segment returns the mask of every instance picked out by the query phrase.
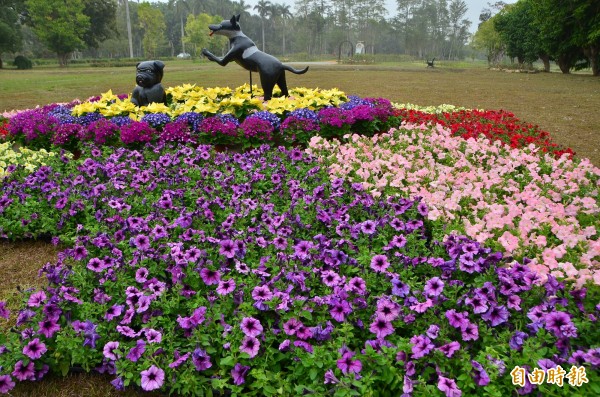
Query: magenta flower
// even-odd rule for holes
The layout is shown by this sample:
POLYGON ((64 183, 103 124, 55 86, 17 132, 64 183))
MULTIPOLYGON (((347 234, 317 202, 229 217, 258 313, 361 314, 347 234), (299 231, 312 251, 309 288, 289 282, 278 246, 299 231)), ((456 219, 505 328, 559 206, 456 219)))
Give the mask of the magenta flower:
POLYGON ((259 320, 252 317, 244 317, 240 324, 240 328, 244 334, 251 337, 255 337, 261 334, 263 330, 263 328, 259 320))
POLYGON ((348 351, 343 354, 342 358, 337 360, 337 367, 341 370, 343 374, 347 374, 352 373, 358 374, 362 369, 362 364, 360 360, 352 360, 354 353, 348 351))
POLYGON ((444 282, 438 277, 434 277, 430 279, 425 283, 424 292, 427 296, 431 297, 435 297, 439 296, 442 292, 444 287, 444 282))
POLYGON ((220 273, 217 271, 206 268, 204 268, 200 271, 200 275, 205 284, 208 285, 218 284, 220 280, 220 273))
POLYGON ((174 361, 169 364, 169 368, 176 368, 180 366, 187 361, 191 354, 190 352, 186 353, 182 355, 176 350, 174 353, 174 361))
POLYGON ((243 364, 237 363, 236 363, 234 367, 231 371, 231 373, 235 385, 241 385, 245 383, 245 378, 246 374, 250 371, 251 367, 242 365, 243 364))
POLYGON ((482 318, 489 322, 493 328, 494 327, 507 321, 509 316, 509 313, 505 306, 501 305, 500 306, 492 305, 487 312, 482 315, 482 318))
POLYGON ((211 360, 210 362, 210 357, 204 349, 196 348, 192 354, 192 361, 197 371, 202 371, 207 369, 212 366, 211 360))
POLYGON ((410 341, 413 346, 411 347, 412 353, 411 358, 416 359, 423 357, 431 352, 435 347, 431 341, 427 336, 421 335, 416 335, 411 338, 410 341))
POLYGON ((255 357, 258 353, 260 347, 260 343, 259 340, 253 337, 249 336, 245 336, 241 343, 239 350, 242 352, 247 353, 251 358, 255 357))
POLYGON ((0 318, 2 318, 9 319, 10 315, 10 309, 9 311, 6 307, 6 302, 4 301, 0 301, 0 318))
POLYGON ((35 376, 34 361, 29 361, 28 365, 24 365, 22 360, 19 360, 15 365, 12 375, 15 378, 20 381, 31 380, 35 380, 35 376))
POLYGON ((218 244, 220 244, 220 248, 219 253, 224 256, 231 259, 235 256, 235 245, 233 241, 229 239, 225 239, 227 240, 223 240, 218 244))
POLYGON ((31 359, 34 360, 39 359, 47 350, 46 345, 37 338, 35 338, 28 343, 23 349, 23 353, 31 359))
POLYGON ((575 327, 574 326, 568 313, 558 311, 554 311, 545 315, 542 320, 545 322, 545 328, 557 337, 563 337, 563 329, 568 331, 568 327, 562 328, 567 325, 575 327))
POLYGON ((103 349, 103 355, 107 358, 111 360, 116 361, 119 357, 117 350, 119 346, 119 342, 117 341, 111 341, 106 343, 103 349))
POLYGON ((160 343, 162 340, 162 335, 160 332, 153 329, 146 329, 145 332, 146 340, 150 343, 160 343))
POLYGON ((38 323, 39 327, 39 328, 38 332, 43 335, 47 338, 50 338, 61 328, 56 319, 52 318, 50 319, 45 319, 45 320, 38 323))
POLYGON ((10 375, 1 375, 0 378, 0 393, 5 394, 9 393, 8 392, 14 388, 15 384, 10 375))
POLYGON ((283 324, 283 329, 286 334, 292 336, 290 335, 295 335, 296 332, 298 328, 302 325, 303 325, 300 321, 295 318, 292 318, 283 324))
POLYGON ((335 376, 332 369, 328 369, 325 374, 324 377, 324 383, 327 384, 335 384, 339 383, 339 379, 336 377, 335 376))
POLYGON ((46 294, 42 291, 37 291, 30 296, 27 305, 30 307, 38 307, 47 299, 46 294))
POLYGON ((255 301, 262 302, 271 300, 273 296, 273 293, 272 293, 267 285, 262 285, 264 286, 258 286, 254 288, 252 292, 252 296, 255 301))
POLYGON ((308 258, 310 254, 310 250, 315 247, 314 246, 314 245, 311 241, 302 241, 298 242, 294 247, 295 252, 294 253, 295 257, 299 259, 303 260, 308 258))
POLYGON ((390 265, 386 256, 381 254, 374 256, 371 261, 370 267, 376 272, 382 272, 386 270, 390 265))
POLYGON ((446 357, 452 357, 454 353, 460 349, 460 345, 458 342, 454 341, 437 348, 437 349, 446 355, 446 357))
POLYGON ((146 344, 144 340, 138 340, 135 345, 129 352, 126 357, 129 360, 133 362, 137 362, 141 357, 145 351, 146 347, 146 344))
POLYGON ((388 335, 392 334, 394 332, 394 328, 391 323, 391 322, 382 317, 378 317, 371 324, 369 328, 370 331, 375 334, 378 339, 384 338, 388 335))
POLYGON ((164 382, 164 377, 165 375, 162 369, 152 365, 150 368, 141 372, 141 385, 142 389, 146 391, 150 391, 155 390, 161 388, 164 382))
POLYGON ((379 299, 377 302, 377 308, 376 315, 381 318, 387 321, 394 321, 399 316, 400 312, 400 307, 397 303, 392 301, 388 299, 379 299))
POLYGON ((216 292, 220 295, 227 295, 234 291, 236 287, 236 284, 234 279, 229 279, 225 280, 220 280, 216 289, 216 292))
POLYGON ((454 380, 449 378, 444 377, 439 375, 438 385, 438 389, 445 393, 446 397, 461 397, 462 393, 458 388, 454 380))

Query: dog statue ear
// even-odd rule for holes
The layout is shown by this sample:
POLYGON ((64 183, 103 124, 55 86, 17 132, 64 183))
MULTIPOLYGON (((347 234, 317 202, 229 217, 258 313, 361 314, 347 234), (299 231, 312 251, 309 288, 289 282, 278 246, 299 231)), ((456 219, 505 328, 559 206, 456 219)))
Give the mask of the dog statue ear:
POLYGON ((241 13, 240 15, 239 13, 236 17, 236 22, 239 22, 240 18, 241 13))
POLYGON ((235 15, 234 14, 230 20, 231 25, 235 28, 237 25, 238 20, 239 22, 239 15, 237 19, 235 15))
POLYGON ((158 60, 156 60, 155 62, 154 60, 154 65, 158 70, 162 71, 164 69, 165 65, 162 61, 158 60))

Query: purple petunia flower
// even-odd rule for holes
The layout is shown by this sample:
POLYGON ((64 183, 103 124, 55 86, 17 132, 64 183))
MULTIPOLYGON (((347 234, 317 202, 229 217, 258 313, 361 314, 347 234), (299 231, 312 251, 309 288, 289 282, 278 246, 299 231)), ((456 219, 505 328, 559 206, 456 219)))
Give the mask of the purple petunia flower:
POLYGON ((161 388, 164 382, 164 371, 160 368, 152 365, 149 369, 145 370, 140 373, 141 377, 141 386, 143 390, 148 391, 156 390, 161 388))
POLYGON ((225 280, 220 280, 216 289, 216 292, 220 295, 227 295, 234 291, 236 287, 236 284, 234 279, 229 279, 225 280))
POLYGON ((108 359, 116 361, 119 357, 119 354, 115 351, 117 350, 119 346, 119 342, 117 341, 111 341, 106 343, 103 349, 103 353, 104 357, 108 358, 108 359))
POLYGON ((501 305, 500 306, 492 305, 487 312, 482 315, 482 318, 489 322, 492 327, 494 327, 500 324, 504 323, 508 320, 509 314, 508 310, 505 306, 501 305))
POLYGON ((468 322, 466 326, 461 331, 463 341, 476 340, 479 338, 479 330, 477 325, 473 323, 469 322, 468 322))
POLYGON ((204 349, 196 348, 192 354, 192 361, 197 371, 202 371, 207 369, 212 366, 211 360, 210 362, 210 357, 204 349))
POLYGON ((469 322, 467 318, 468 314, 467 312, 463 312, 459 313, 455 309, 451 309, 444 313, 449 322, 451 326, 461 329, 465 329, 469 322))
POLYGON ((182 365, 190 357, 191 353, 189 352, 186 353, 181 355, 177 350, 175 350, 174 355, 174 361, 169 364, 169 368, 176 368, 182 365))
POLYGON ((10 315, 10 309, 9 311, 6 307, 6 302, 4 301, 0 301, 0 318, 2 318, 9 319, 10 315))
POLYGON ((50 338, 61 328, 59 324, 57 323, 57 319, 52 318, 50 319, 46 319, 38 323, 39 327, 39 328, 38 332, 43 335, 47 338, 50 338))
POLYGON ((42 291, 37 291, 30 296, 27 305, 30 307, 39 307, 47 298, 46 294, 42 291))
POLYGON ((446 397, 461 397, 462 393, 458 387, 453 379, 447 378, 439 374, 438 385, 438 389, 445 393, 446 397))
POLYGON ((298 242, 294 247, 294 256, 300 259, 303 260, 308 258, 310 254, 310 250, 315 247, 314 246, 314 245, 311 241, 302 241, 298 242))
POLYGON ((453 341, 449 343, 439 347, 440 348, 436 348, 447 356, 445 357, 452 357, 454 353, 460 349, 460 345, 457 341, 453 341))
POLYGON ((253 299, 258 302, 262 302, 271 300, 273 297, 273 293, 272 293, 267 285, 262 285, 264 286, 257 286, 253 289, 252 294, 253 299))
POLYGON ((342 372, 344 374, 354 373, 357 374, 362 370, 362 364, 360 360, 352 360, 354 353, 348 351, 343 354, 342 358, 337 360, 337 366, 342 372))
POLYGON ((375 255, 371 260, 370 267, 376 272, 382 272, 386 270, 390 265, 386 256, 381 254, 377 255, 375 255))
POLYGON ((514 350, 521 350, 525 340, 529 337, 528 336, 525 332, 519 331, 517 329, 509 341, 509 347, 514 350))
POLYGON ((227 240, 223 240, 218 244, 220 244, 220 248, 219 253, 224 256, 230 259, 235 257, 235 245, 233 241, 229 239, 225 239, 227 240))
POLYGON ((23 349, 23 353, 31 359, 34 360, 39 359, 47 350, 46 345, 37 338, 35 338, 28 343, 23 349))
POLYGON ((421 335, 414 335, 410 340, 411 344, 413 345, 411 349, 412 353, 411 358, 416 359, 423 357, 429 353, 435 347, 431 341, 427 336, 421 335))
POLYGON ((263 330, 263 328, 259 320, 252 317, 244 317, 240 324, 240 328, 244 334, 251 337, 255 337, 261 334, 263 330))
POLYGON ((431 297, 435 297, 439 296, 442 292, 444 288, 444 282, 438 277, 433 277, 426 282, 424 288, 424 292, 427 296, 431 297))
POLYGON ((370 331, 375 334, 377 338, 384 338, 388 335, 392 334, 394 332, 394 328, 391 322, 382 317, 377 316, 371 324, 369 328, 370 331))
POLYGON ((0 375, 0 393, 5 394, 6 394, 15 387, 15 383, 10 376, 11 375, 0 375))
POLYGON ((328 369, 325 373, 324 378, 324 384, 337 384, 340 382, 338 378, 336 378, 334 374, 332 369, 328 369))
POLYGON ((237 363, 236 363, 234 367, 231 371, 231 373, 235 385, 241 385, 245 383, 245 378, 246 374, 250 371, 251 367, 242 365, 243 364, 237 363))
POLYGON ((258 353, 260 347, 260 343, 259 340, 253 337, 249 336, 245 336, 241 343, 239 350, 242 352, 247 353, 251 358, 255 357, 258 353))
POLYGON ((472 359, 471 363, 473 368, 473 376, 475 383, 479 386, 485 386, 489 384, 490 380, 489 376, 486 371, 484 367, 478 362, 472 359))
POLYGON ((21 359, 15 365, 12 375, 15 378, 20 381, 31 380, 35 380, 35 375, 34 362, 30 361, 26 366, 21 359))
POLYGON ((388 299, 379 299, 377 302, 377 307, 376 314, 379 318, 383 318, 387 321, 394 321, 399 316, 400 312, 400 307, 397 303, 392 301, 388 299))
POLYGON ((204 268, 200 271, 200 275, 205 284, 208 285, 218 284, 220 280, 220 273, 217 271, 206 268, 204 268))
POLYGON ((138 340, 135 345, 129 352, 126 357, 129 360, 133 362, 137 362, 141 357, 145 351, 146 349, 146 344, 144 340, 138 340))
POLYGON ((567 313, 558 311, 554 311, 547 314, 543 317, 545 324, 545 328, 557 337, 569 336, 575 334, 576 336, 576 329, 573 323, 572 323, 570 315, 567 313))

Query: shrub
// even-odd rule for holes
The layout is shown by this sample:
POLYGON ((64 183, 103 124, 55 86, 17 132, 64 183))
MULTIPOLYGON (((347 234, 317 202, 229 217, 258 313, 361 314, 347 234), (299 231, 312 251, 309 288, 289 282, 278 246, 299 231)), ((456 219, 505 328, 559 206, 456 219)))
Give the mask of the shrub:
POLYGON ((15 58, 13 62, 14 66, 21 70, 31 69, 32 67, 32 63, 33 62, 24 56, 20 55, 16 57, 15 58))

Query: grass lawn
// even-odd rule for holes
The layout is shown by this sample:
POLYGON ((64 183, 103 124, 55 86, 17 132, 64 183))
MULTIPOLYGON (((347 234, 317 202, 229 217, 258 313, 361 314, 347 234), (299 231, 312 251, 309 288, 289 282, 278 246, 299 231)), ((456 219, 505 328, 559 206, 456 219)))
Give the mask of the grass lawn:
MULTIPOLYGON (((576 151, 578 157, 589 157, 596 166, 600 165, 600 79, 582 74, 565 75, 558 73, 506 73, 463 62, 459 64, 437 63, 435 69, 416 63, 361 66, 314 63, 307 74, 299 76, 288 73, 288 85, 325 88, 337 88, 347 93, 367 97, 385 97, 395 102, 422 105, 451 104, 464 107, 511 111, 522 120, 536 124, 550 133, 555 141, 576 151)), ((135 72, 131 67, 109 68, 72 67, 67 69, 49 68, 38 68, 28 71, 0 70, 0 112, 77 99, 83 100, 110 90, 115 94, 130 93, 135 85, 134 78, 135 72)), ((38 286, 42 281, 37 275, 37 271, 44 263, 55 260, 58 249, 43 241, 29 241, 17 243, 0 242, 0 300, 14 301, 19 298, 16 289, 38 286)), ((66 379, 51 378, 40 383, 21 382, 11 393, 15 396, 103 396, 138 395, 133 392, 119 393, 107 382, 112 379, 97 375, 73 374, 66 379)), ((248 82, 248 73, 236 65, 223 68, 211 63, 174 61, 167 63, 163 85, 167 87, 188 83, 193 83, 207 87, 216 86, 236 87, 248 82)), ((253 82, 259 85, 259 76, 253 73, 253 82)))

